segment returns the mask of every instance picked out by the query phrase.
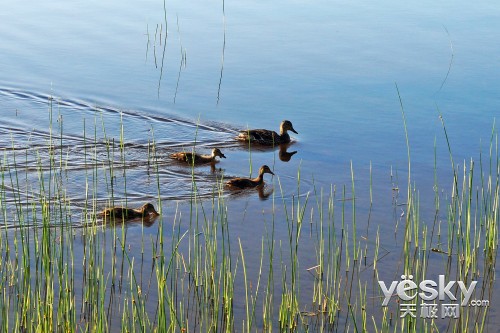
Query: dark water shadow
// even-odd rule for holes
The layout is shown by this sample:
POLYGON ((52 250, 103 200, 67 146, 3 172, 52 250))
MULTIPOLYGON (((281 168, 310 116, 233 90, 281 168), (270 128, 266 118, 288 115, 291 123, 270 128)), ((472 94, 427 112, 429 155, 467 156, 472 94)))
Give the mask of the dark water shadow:
POLYGON ((269 198, 274 191, 274 187, 263 184, 261 185, 254 187, 256 188, 238 189, 230 189, 226 188, 225 191, 229 196, 231 198, 239 198, 241 197, 254 195, 257 192, 258 195, 260 200, 265 200, 269 199, 269 198))
POLYGON ((254 143, 249 144, 248 142, 238 141, 236 141, 241 149, 260 152, 265 152, 274 151, 278 150, 278 155, 279 159, 283 162, 289 162, 292 158, 298 151, 296 150, 289 150, 291 146, 293 146, 295 142, 293 141, 289 143, 285 144, 281 144, 273 146, 265 145, 254 143))

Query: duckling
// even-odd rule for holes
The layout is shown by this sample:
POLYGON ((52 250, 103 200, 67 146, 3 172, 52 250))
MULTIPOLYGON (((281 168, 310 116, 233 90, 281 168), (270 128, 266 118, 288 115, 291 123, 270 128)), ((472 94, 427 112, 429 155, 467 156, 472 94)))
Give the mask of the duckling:
POLYGON ((170 157, 179 161, 186 162, 190 164, 197 164, 216 163, 216 157, 218 156, 221 158, 227 158, 218 148, 213 148, 211 155, 206 155, 196 154, 189 152, 179 152, 171 154, 170 157))
POLYGON ((116 220, 128 220, 142 218, 146 219, 153 218, 159 216, 159 214, 151 203, 147 203, 140 207, 135 209, 122 207, 116 207, 108 208, 102 211, 99 215, 102 217, 108 217, 113 218, 116 220))
POLYGON ((290 137, 287 131, 291 131, 298 134, 293 127, 292 123, 287 120, 283 120, 280 125, 280 134, 278 135, 275 131, 263 129, 259 129, 240 131, 240 132, 236 139, 240 141, 247 141, 258 143, 264 145, 275 145, 282 144, 290 142, 290 137))
POLYGON ((255 178, 235 178, 228 181, 227 181, 226 185, 231 188, 236 189, 252 188, 263 184, 264 182, 263 177, 264 173, 268 173, 274 175, 274 174, 271 170, 267 165, 263 165, 259 170, 259 175, 255 178))

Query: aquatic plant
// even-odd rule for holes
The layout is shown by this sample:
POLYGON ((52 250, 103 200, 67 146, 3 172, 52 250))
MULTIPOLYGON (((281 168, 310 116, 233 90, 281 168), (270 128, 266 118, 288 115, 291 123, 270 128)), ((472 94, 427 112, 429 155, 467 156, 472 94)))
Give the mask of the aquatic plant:
MULTIPOLYGON (((314 183, 313 190, 304 192, 302 185, 304 174, 298 169, 294 194, 288 195, 278 175, 276 183, 280 190, 271 197, 270 210, 262 214, 260 244, 249 244, 244 235, 236 235, 231 228, 232 215, 223 177, 216 177, 209 197, 200 194, 194 165, 191 170, 191 196, 187 202, 177 202, 173 211, 167 210, 161 196, 165 177, 161 172, 161 158, 152 128, 147 143, 143 148, 145 173, 161 216, 154 225, 104 224, 96 215, 102 205, 127 205, 138 199, 130 195, 134 171, 127 152, 127 131, 121 122, 118 141, 106 135, 106 124, 97 109, 90 135, 84 122, 82 149, 85 163, 77 166, 71 164, 71 153, 64 141, 62 115, 57 115, 57 128, 50 127, 46 145, 17 149, 14 140, 11 149, 5 150, 0 166, 0 204, 3 220, 0 236, 0 282, 0 327, 2 331, 146 331, 150 332, 231 331, 374 331, 483 331, 487 329, 488 307, 464 307, 458 318, 446 319, 400 316, 400 304, 394 295, 389 306, 382 306, 383 294, 377 282, 390 276, 411 275, 417 284, 439 272, 456 281, 477 282, 473 298, 486 300, 492 298, 498 240, 500 170, 497 129, 493 127, 486 157, 481 151, 480 160, 459 164, 454 161, 444 121, 443 130, 449 150, 452 173, 451 189, 438 176, 435 166, 433 223, 429 224, 422 217, 419 187, 412 181, 410 138, 402 108, 408 151, 407 181, 403 184, 391 173, 395 243, 401 244, 400 253, 381 242, 379 229, 370 218, 373 202, 371 164, 369 170, 370 187, 366 189, 357 187, 354 164, 350 166, 351 184, 331 185, 327 189, 314 183), (84 200, 77 202, 70 195, 72 186, 81 186, 84 200), (286 235, 276 234, 276 223, 286 223, 286 235), (250 247, 258 247, 259 258, 248 256, 250 247), (82 182, 75 185, 75 171, 82 182), (367 193, 368 200, 362 200, 360 193, 367 193)), ((418 306, 416 299, 408 304, 418 306)), ((48 113, 52 121, 52 105, 48 113)))

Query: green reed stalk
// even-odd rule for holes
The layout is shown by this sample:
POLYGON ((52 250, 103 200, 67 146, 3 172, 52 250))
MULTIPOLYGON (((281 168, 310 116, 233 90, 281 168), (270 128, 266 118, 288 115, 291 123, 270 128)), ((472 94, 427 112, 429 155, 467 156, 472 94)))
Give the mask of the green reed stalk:
POLYGON ((252 321, 250 317, 249 304, 248 286, 247 279, 246 267, 243 249, 241 244, 241 240, 239 237, 238 240, 240 250, 240 254, 242 262, 243 271, 244 283, 245 298, 246 320, 246 326, 244 321, 243 325, 243 329, 246 333, 251 331, 251 323, 252 321))
MULTIPOLYGON (((319 196, 317 192, 316 186, 314 186, 314 191, 316 199, 316 204, 319 216, 319 223, 316 223, 316 245, 315 249, 316 255, 316 266, 310 269, 316 271, 315 280, 313 296, 313 303, 316 303, 318 307, 318 311, 323 311, 322 306, 325 298, 324 281, 323 277, 324 273, 325 259, 325 250, 324 227, 323 223, 324 219, 323 202, 323 189, 321 189, 319 196)), ((313 217, 311 213, 311 226, 313 223, 313 217)))
POLYGON ((336 324, 339 315, 340 305, 339 303, 341 298, 340 294, 341 284, 339 280, 342 258, 342 246, 337 244, 337 240, 335 226, 335 206, 336 188, 332 185, 330 189, 330 194, 328 202, 328 247, 327 258, 330 258, 327 265, 327 290, 328 290, 326 306, 327 306, 328 322, 331 325, 336 324))
POLYGON ((268 270, 267 282, 265 291, 264 295, 262 315, 263 327, 266 330, 271 330, 273 322, 273 315, 274 277, 274 264, 273 266, 274 258, 275 232, 275 196, 273 193, 272 200, 272 206, 271 227, 270 231, 266 223, 265 228, 265 237, 267 246, 268 262, 269 263, 268 270))
POLYGON ((352 202, 352 226, 353 258, 356 263, 358 256, 357 245, 358 241, 356 237, 356 199, 355 188, 354 173, 352 161, 350 163, 351 176, 351 180, 352 202))

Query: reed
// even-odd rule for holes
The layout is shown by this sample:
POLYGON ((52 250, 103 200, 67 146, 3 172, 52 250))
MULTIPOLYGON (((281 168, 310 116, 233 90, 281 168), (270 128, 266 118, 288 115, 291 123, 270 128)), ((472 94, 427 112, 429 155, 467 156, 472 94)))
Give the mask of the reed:
POLYGON ((486 331, 488 327, 488 306, 463 308, 459 318, 447 320, 409 317, 400 318, 400 309, 394 301, 387 307, 381 307, 382 294, 377 283, 389 270, 395 275, 412 274, 416 283, 436 274, 435 264, 450 279, 466 282, 478 281, 473 298, 486 300, 493 297, 498 236, 500 167, 498 160, 498 135, 494 124, 486 154, 481 151, 479 161, 455 162, 443 117, 442 124, 452 169, 451 183, 439 177, 435 161, 432 218, 430 223, 425 220, 421 200, 422 195, 412 177, 410 139, 403 106, 401 102, 408 157, 407 180, 401 186, 391 170, 394 201, 387 214, 394 210, 394 236, 400 251, 391 254, 380 235, 382 226, 373 224, 372 207, 376 206, 371 162, 368 170, 369 188, 358 186, 354 165, 350 163, 350 183, 323 187, 314 183, 312 192, 305 191, 300 166, 297 172, 295 190, 290 197, 280 178, 276 176, 279 192, 273 193, 269 211, 262 214, 260 244, 249 244, 245 236, 236 234, 231 226, 233 221, 223 175, 218 176, 209 198, 200 194, 194 165, 191 170, 191 197, 188 202, 177 202, 171 210, 161 197, 165 176, 162 172, 162 152, 157 145, 153 128, 143 150, 158 209, 163 215, 148 229, 144 224, 132 229, 127 223, 103 224, 95 215, 103 205, 130 204, 134 170, 127 154, 127 129, 121 117, 118 141, 108 135, 104 118, 98 109, 90 130, 84 121, 82 146, 85 163, 75 171, 65 141, 63 119, 50 100, 49 117, 59 120, 51 124, 46 144, 19 151, 14 140, 0 162, 0 210, 3 220, 0 232, 0 317, 0 331, 180 332, 197 331, 223 332, 244 331, 328 332, 335 331, 385 332, 390 331, 486 331), (74 172, 81 172, 83 199, 78 203, 70 196, 74 172), (259 255, 251 256, 246 249, 256 246, 259 255), (286 233, 280 234, 276 226, 284 222, 286 233), (396 264, 388 264, 383 258, 396 259, 396 264))

